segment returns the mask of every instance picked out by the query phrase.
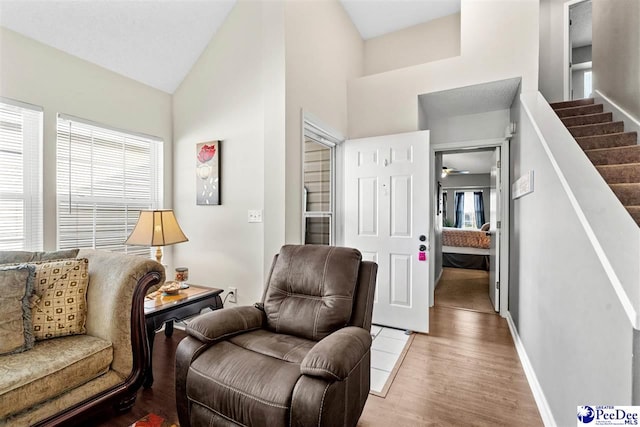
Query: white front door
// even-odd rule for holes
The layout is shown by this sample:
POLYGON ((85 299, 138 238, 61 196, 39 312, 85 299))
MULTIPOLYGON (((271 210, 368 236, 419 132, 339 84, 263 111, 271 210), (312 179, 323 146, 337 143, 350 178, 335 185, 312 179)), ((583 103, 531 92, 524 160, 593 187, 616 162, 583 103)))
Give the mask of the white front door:
POLYGON ((378 262, 377 286, 374 302, 373 323, 419 332, 428 332, 429 300, 429 191, 428 183, 429 169, 428 155, 429 149, 429 131, 422 131, 401 134, 350 140, 344 144, 344 198, 344 246, 360 249, 364 259, 378 262))
POLYGON ((500 278, 500 232, 501 220, 500 215, 501 211, 500 207, 501 199, 501 182, 500 159, 500 148, 496 146, 493 157, 493 163, 491 168, 490 187, 490 233, 491 237, 490 250, 490 284, 489 295, 495 310, 499 312, 500 278))

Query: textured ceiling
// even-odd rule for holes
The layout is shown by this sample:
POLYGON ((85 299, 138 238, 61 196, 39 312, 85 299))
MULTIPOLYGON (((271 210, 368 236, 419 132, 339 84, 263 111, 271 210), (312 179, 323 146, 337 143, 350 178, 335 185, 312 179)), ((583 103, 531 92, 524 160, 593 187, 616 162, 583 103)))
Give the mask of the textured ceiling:
POLYGON ((471 174, 477 174, 490 173, 493 162, 494 149, 489 151, 477 151, 461 153, 447 154, 443 154, 443 166, 461 171, 466 170, 471 174))
POLYGON ((340 0, 355 26, 365 40, 445 16, 460 12, 461 8, 461 0, 374 0, 340 0))
POLYGON ((509 109, 517 92, 521 78, 513 78, 504 80, 470 86, 443 91, 420 95, 419 100, 428 118, 448 116, 454 116, 474 114, 500 110, 509 109))
POLYGON ((173 0, 169 1, 105 0, 0 0, 0 25, 51 46, 128 77, 169 93, 173 93, 197 60, 234 5, 236 0, 173 0))
POLYGON ((592 4, 591 0, 588 0, 570 7, 570 18, 572 22, 571 29, 571 33, 572 47, 575 48, 591 45, 592 43, 592 4))

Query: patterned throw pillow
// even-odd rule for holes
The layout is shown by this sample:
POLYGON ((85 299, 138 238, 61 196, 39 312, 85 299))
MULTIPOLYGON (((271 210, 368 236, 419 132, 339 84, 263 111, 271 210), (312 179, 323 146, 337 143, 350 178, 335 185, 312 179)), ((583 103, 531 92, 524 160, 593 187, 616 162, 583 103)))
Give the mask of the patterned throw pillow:
POLYGON ((18 353, 32 348, 34 344, 31 319, 31 311, 29 305, 29 297, 32 292, 35 273, 35 269, 33 265, 22 264, 13 266, 0 266, 0 354, 18 353))
POLYGON ((34 288, 34 297, 32 303, 32 318, 34 335, 36 340, 42 340, 62 336, 82 334, 86 333, 85 325, 87 309, 86 296, 89 281, 88 268, 88 261, 85 257, 81 259, 70 259, 53 261, 36 264, 36 274, 34 288))

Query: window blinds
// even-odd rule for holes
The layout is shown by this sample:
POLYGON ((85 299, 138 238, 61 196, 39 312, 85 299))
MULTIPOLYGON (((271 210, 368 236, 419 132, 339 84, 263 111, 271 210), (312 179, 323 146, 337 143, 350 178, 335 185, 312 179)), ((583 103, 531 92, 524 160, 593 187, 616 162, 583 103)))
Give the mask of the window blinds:
POLYGON ((43 250, 43 210, 42 173, 42 137, 43 115, 41 108, 0 97, 0 250, 43 250))
POLYGON ((162 141, 156 138, 113 129, 68 116, 59 115, 57 125, 57 190, 58 212, 58 249, 79 247, 101 249, 132 254, 149 255, 149 248, 123 245, 136 223, 140 210, 158 209, 162 202, 162 141))

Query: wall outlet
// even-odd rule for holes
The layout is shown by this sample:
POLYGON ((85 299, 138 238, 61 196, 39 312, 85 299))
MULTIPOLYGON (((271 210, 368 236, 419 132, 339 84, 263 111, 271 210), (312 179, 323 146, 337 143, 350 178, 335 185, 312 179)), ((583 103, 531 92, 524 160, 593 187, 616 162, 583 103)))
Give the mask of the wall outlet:
POLYGON ((228 287, 228 301, 231 303, 237 303, 237 288, 235 287, 228 287))
POLYGON ((262 210, 248 210, 248 222, 251 223, 261 223, 262 221, 262 210))

